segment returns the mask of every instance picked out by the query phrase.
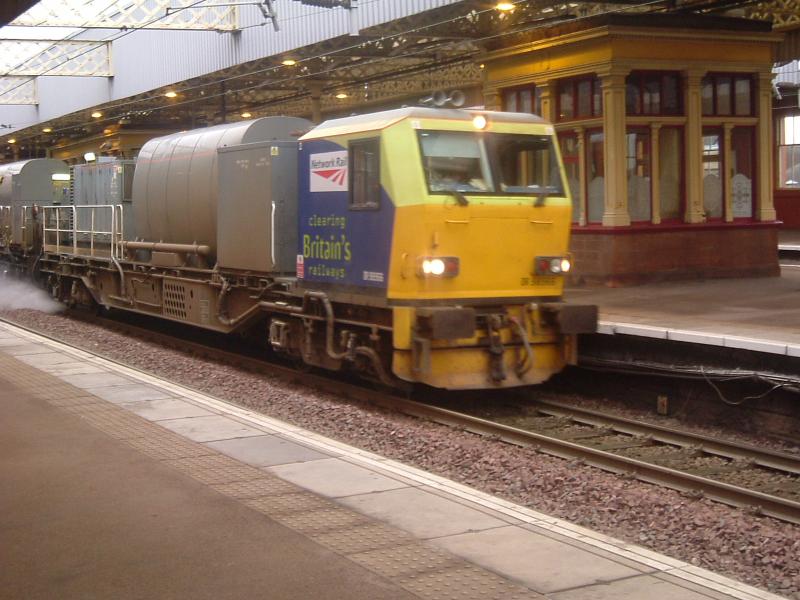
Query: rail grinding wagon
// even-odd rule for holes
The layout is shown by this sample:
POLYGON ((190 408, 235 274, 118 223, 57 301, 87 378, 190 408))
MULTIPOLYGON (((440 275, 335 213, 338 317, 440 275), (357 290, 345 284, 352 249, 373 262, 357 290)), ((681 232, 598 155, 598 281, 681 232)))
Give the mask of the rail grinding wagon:
POLYGON ((352 369, 390 384, 402 380, 455 389, 514 386, 542 382, 576 357, 576 334, 595 329, 597 309, 563 303, 563 278, 571 263, 567 252, 571 205, 552 126, 533 115, 449 109, 407 108, 333 120, 315 127, 300 118, 271 117, 151 139, 141 150, 133 182, 134 240, 122 234, 121 211, 109 204, 111 229, 76 237, 57 216, 60 207, 47 208, 41 269, 57 297, 142 313, 228 333, 248 331, 263 335, 273 349, 324 369, 352 369), (62 239, 81 240, 69 246, 58 242, 62 239))
POLYGON ((69 188, 69 168, 63 161, 52 159, 29 159, 0 165, 0 256, 6 264, 18 269, 26 269, 37 254, 41 241, 38 237, 38 215, 40 206, 67 203, 69 188))

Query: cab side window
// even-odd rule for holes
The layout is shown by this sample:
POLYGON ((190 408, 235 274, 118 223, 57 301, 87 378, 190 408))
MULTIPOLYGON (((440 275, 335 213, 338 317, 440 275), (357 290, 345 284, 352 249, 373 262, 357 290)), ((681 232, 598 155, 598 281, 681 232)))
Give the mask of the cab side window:
POLYGON ((349 143, 350 186, 349 208, 357 210, 374 209, 380 208, 380 138, 353 141, 349 143))

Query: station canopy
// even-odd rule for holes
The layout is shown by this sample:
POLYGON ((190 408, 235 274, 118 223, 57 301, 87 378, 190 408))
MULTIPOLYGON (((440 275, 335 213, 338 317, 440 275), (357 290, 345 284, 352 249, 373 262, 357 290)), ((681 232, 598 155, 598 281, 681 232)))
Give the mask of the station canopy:
MULTIPOLYGON (((291 52, 259 58, 95 107, 113 114, 115 123, 145 122, 160 127, 180 128, 214 123, 234 112, 259 116, 270 114, 310 114, 313 100, 324 111, 353 109, 421 95, 432 89, 477 87, 481 85, 480 57, 490 45, 515 42, 529 31, 615 11, 630 14, 663 13, 727 16, 772 21, 775 30, 787 32, 787 42, 778 50, 782 64, 798 58, 797 34, 800 29, 800 0, 770 0, 754 3, 750 0, 619 0, 602 3, 578 1, 512 0, 513 11, 499 11, 497 0, 433 0, 408 4, 435 7, 419 12, 398 10, 402 16, 297 48, 291 52), (296 63, 291 74, 280 67, 283 60, 290 58, 296 63), (166 106, 164 94, 174 89, 180 97, 166 106)), ((40 76, 114 77, 112 49, 115 39, 139 30, 180 31, 214 31, 224 35, 241 31, 240 10, 256 11, 265 35, 291 30, 293 23, 280 21, 288 7, 300 5, 331 16, 360 11, 396 10, 405 0, 42 0, 27 8, 30 2, 18 0, 25 9, 0 30, 0 105, 38 104, 36 80, 40 76)), ((65 133, 87 126, 86 110, 51 119, 47 127, 65 133)))

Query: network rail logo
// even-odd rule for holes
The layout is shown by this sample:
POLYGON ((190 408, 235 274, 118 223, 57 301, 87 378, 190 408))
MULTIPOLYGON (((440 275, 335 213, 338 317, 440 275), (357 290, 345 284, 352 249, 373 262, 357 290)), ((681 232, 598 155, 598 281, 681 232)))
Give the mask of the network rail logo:
POLYGON ((310 155, 310 179, 309 183, 311 192, 339 192, 348 190, 348 151, 334 151, 336 152, 319 153, 310 155))

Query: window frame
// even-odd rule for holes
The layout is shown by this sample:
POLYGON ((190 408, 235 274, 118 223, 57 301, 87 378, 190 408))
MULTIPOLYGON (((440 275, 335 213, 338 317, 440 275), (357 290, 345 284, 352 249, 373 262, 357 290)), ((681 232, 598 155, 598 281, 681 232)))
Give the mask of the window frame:
POLYGON ((636 134, 645 135, 647 139, 646 171, 649 182, 649 217, 645 219, 641 219, 633 220, 631 213, 631 199, 628 195, 627 202, 627 211, 632 224, 652 223, 654 218, 653 201, 654 192, 653 165, 653 137, 651 127, 642 125, 628 125, 625 130, 626 140, 626 154, 625 158, 626 164, 626 188, 629 184, 630 178, 630 172, 627 164, 629 160, 627 145, 627 136, 631 134, 636 134))
POLYGON ((560 122, 577 121, 598 118, 603 116, 603 105, 601 81, 599 77, 595 74, 559 79, 556 83, 556 121, 560 122), (578 91, 580 83, 590 82, 590 114, 579 114, 578 110, 580 105, 578 91), (571 100, 572 115, 569 117, 562 117, 562 92, 565 86, 570 86, 572 95, 571 100), (595 94, 599 95, 599 107, 597 111, 595 109, 595 94))
POLYGON ((513 87, 505 88, 501 90, 502 106, 502 110, 506 112, 515 112, 523 114, 532 114, 541 116, 541 92, 542 88, 532 83, 513 87), (520 104, 520 92, 530 91, 531 97, 531 112, 526 112, 519 109, 520 104), (508 99, 514 95, 517 110, 512 111, 507 108, 508 99))
MULTIPOLYGON (((501 168, 497 159, 492 153, 492 147, 496 138, 504 136, 526 136, 550 139, 550 150, 554 159, 558 160, 561 151, 557 146, 557 136, 547 134, 517 134, 493 132, 474 132, 462 130, 436 129, 418 129, 417 134, 417 141, 420 163, 420 167, 423 171, 426 194, 431 195, 439 195, 452 196, 453 192, 449 190, 439 190, 431 189, 430 174, 424 165, 425 154, 422 139, 423 134, 431 132, 450 133, 469 135, 476 135, 481 142, 482 149, 485 154, 486 163, 494 185, 492 190, 469 190, 460 192, 472 196, 503 197, 528 197, 535 194, 529 191, 518 192, 499 189, 502 178, 501 168)), ((566 181, 562 179, 561 183, 562 187, 561 194, 549 194, 556 198, 566 197, 568 190, 566 181)))
MULTIPOLYGON (((800 192, 800 181, 794 185, 785 185, 783 181, 784 178, 781 173, 781 150, 784 148, 797 148, 797 153, 800 154, 800 138, 793 144, 782 144, 784 128, 783 123, 788 118, 796 119, 800 120, 800 108, 792 110, 776 110, 774 118, 775 122, 775 168, 776 190, 791 192, 800 192)), ((800 164, 800 157, 798 157, 798 164, 800 164)))
MULTIPOLYGON (((659 144, 664 130, 675 130, 678 134, 678 144, 679 152, 678 163, 680 166, 680 177, 678 178, 679 192, 678 217, 664 217, 662 208, 663 204, 660 191, 659 192, 659 223, 664 224, 676 224, 683 223, 688 200, 686 186, 686 129, 684 125, 662 125, 659 131, 659 144)), ((662 154, 660 146, 658 152, 660 161, 662 154)), ((659 178, 662 174, 661 166, 659 163, 659 178)), ((658 182, 653 181, 653 185, 660 185, 660 178, 658 182)))
MULTIPOLYGON (((748 125, 735 125, 731 133, 731 152, 733 152, 733 137, 736 130, 749 130, 749 141, 752 172, 751 183, 751 212, 749 216, 735 216, 733 213, 733 198, 731 198, 731 220, 734 222, 749 222, 754 220, 758 205, 758 194, 759 190, 758 183, 758 164, 759 158, 757 153, 758 141, 758 131, 756 126, 748 125)), ((733 184, 732 180, 735 175, 731 169, 731 173, 726 173, 730 178, 731 193, 733 193, 733 184)), ((726 157, 733 168, 732 157, 726 157)))
POLYGON ((679 71, 661 70, 636 70, 630 72, 626 77, 626 116, 643 117, 679 117, 685 115, 685 111, 683 97, 683 80, 679 71), (644 91, 646 79, 658 77, 659 95, 659 112, 646 112, 644 109, 644 91), (667 77, 673 77, 676 82, 677 111, 673 112, 666 112, 664 109, 665 87, 665 81, 667 77), (628 112, 627 92, 628 86, 635 82, 639 94, 637 112, 628 112))
POLYGON ((701 80, 701 95, 703 87, 710 80, 712 91, 712 111, 709 113, 704 112, 701 105, 701 118, 722 118, 753 117, 757 116, 755 80, 754 74, 750 73, 724 72, 709 72, 701 80), (745 79, 749 85, 749 96, 750 112, 746 114, 740 114, 736 112, 736 87, 737 81, 743 81, 745 79), (718 87, 718 80, 724 78, 729 78, 731 83, 730 102, 731 113, 725 114, 719 112, 718 87))
POLYGON ((348 210, 359 211, 372 210, 376 211, 381 209, 381 136, 373 136, 368 138, 362 138, 350 140, 348 144, 348 210), (373 146, 377 157, 377 171, 375 174, 376 186, 374 202, 356 203, 355 200, 356 191, 355 187, 356 167, 355 152, 357 148, 373 146))
MULTIPOLYGON (((727 166, 727 159, 725 149, 725 133, 724 128, 720 125, 715 125, 711 126, 703 126, 701 132, 701 144, 702 138, 711 135, 717 135, 719 139, 718 146, 719 168, 721 192, 721 210, 719 216, 712 216, 707 213, 705 207, 705 198, 703 194, 702 201, 703 210, 707 222, 725 222, 727 201, 725 193, 727 166)), ((705 163, 705 151, 703 148, 703 155, 702 162, 705 163)))
POLYGON ((602 208, 599 220, 590 220, 591 210, 589 192, 589 187, 591 183, 590 172, 590 164, 593 158, 590 145, 590 139, 592 135, 599 134, 603 136, 603 151, 602 155, 603 167, 602 175, 605 186, 607 158, 605 154, 605 142, 606 134, 605 129, 601 126, 596 127, 588 127, 583 132, 584 157, 583 168, 585 170, 583 179, 585 183, 583 187, 583 204, 586 226, 593 226, 602 225, 602 218, 605 211, 605 188, 604 188, 602 201, 602 208))

